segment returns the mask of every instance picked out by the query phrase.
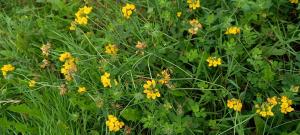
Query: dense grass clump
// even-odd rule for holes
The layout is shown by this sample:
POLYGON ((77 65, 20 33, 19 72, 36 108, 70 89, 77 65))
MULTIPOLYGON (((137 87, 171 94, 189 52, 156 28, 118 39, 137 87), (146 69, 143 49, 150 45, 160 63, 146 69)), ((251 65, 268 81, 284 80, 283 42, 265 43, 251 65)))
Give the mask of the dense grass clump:
POLYGON ((130 135, 167 134, 200 135, 246 134, 295 135, 300 134, 299 91, 300 79, 300 5, 297 0, 130 0, 0 0, 0 66, 1 70, 0 85, 0 134, 10 134, 85 135, 121 134, 130 135))

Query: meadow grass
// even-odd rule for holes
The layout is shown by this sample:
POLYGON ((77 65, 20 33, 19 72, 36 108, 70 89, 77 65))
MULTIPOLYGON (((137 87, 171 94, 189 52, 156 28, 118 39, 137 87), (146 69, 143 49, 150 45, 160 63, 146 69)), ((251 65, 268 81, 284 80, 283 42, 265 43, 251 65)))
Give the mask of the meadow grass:
POLYGON ((190 0, 133 0, 129 1, 119 0, 7 0, 0 2, 0 67, 3 74, 0 78, 0 134, 40 134, 51 135, 90 134, 94 135, 113 134, 139 135, 154 134, 184 135, 213 134, 221 135, 228 134, 264 134, 295 135, 300 134, 299 92, 300 40, 299 4, 297 0, 190 0), (7 67, 9 63, 15 68, 7 67))

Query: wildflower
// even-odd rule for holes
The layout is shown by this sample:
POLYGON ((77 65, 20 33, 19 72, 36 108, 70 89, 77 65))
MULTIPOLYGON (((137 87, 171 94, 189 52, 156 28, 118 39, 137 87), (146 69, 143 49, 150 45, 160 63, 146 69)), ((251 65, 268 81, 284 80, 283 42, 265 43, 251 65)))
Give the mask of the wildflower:
POLYGON ((148 99, 154 99, 152 100, 156 99, 156 98, 161 96, 157 88, 154 87, 156 87, 156 83, 155 80, 149 80, 146 82, 147 83, 143 85, 144 89, 144 93, 146 94, 148 99))
POLYGON ((65 77, 66 80, 71 81, 73 79, 72 74, 76 72, 77 71, 76 60, 76 59, 72 57, 72 55, 68 52, 64 52, 66 53, 61 54, 59 60, 62 62, 66 62, 63 65, 62 69, 61 67, 61 72, 65 77))
POLYGON ((42 68, 45 68, 50 65, 50 61, 46 59, 45 59, 41 62, 43 63, 39 66, 42 68))
POLYGON ((138 41, 135 47, 138 49, 142 50, 146 48, 148 46, 143 42, 138 41))
POLYGON ((299 92, 299 86, 296 86, 292 85, 290 89, 290 91, 294 92, 295 93, 299 92))
POLYGON ((59 59, 61 62, 65 62, 65 60, 71 58, 72 56, 69 52, 65 52, 61 54, 59 58, 59 59))
POLYGON ((274 96, 270 98, 267 98, 267 102, 275 106, 276 104, 277 106, 278 101, 277 103, 277 98, 278 97, 274 96))
POLYGON ((274 112, 273 114, 272 109, 275 105, 272 105, 274 104, 267 102, 262 103, 261 105, 257 104, 255 105, 256 111, 256 113, 263 117, 269 117, 274 116, 274 112))
POLYGON ((192 27, 189 29, 188 28, 188 32, 192 34, 192 35, 197 34, 198 30, 201 29, 202 29, 202 25, 201 22, 200 24, 198 20, 194 19, 190 20, 189 22, 192 27))
POLYGON ((160 73, 162 74, 157 76, 162 76, 162 79, 159 80, 159 83, 164 84, 168 84, 170 80, 170 75, 168 71, 169 70, 164 70, 160 73))
POLYGON ((1 69, 4 79, 7 75, 7 73, 15 70, 15 67, 14 66, 10 64, 5 64, 7 65, 3 65, 1 68, 1 69))
POLYGON ((208 62, 208 66, 210 67, 214 66, 212 67, 218 67, 216 66, 221 65, 222 61, 221 62, 221 58, 213 57, 209 57, 206 61, 208 62))
POLYGON ((291 2, 289 3, 298 4, 298 0, 288 0, 291 2))
POLYGON ((240 33, 240 28, 239 28, 235 26, 227 28, 226 32, 224 33, 227 35, 235 35, 240 33))
POLYGON ((86 92, 87 91, 85 87, 79 87, 78 89, 78 93, 82 94, 86 92))
POLYGON ((122 10, 123 16, 127 19, 129 19, 135 9, 136 8, 134 4, 131 4, 127 3, 123 8, 122 6, 122 10))
POLYGON ((233 98, 229 100, 227 100, 227 107, 236 111, 239 112, 241 111, 242 105, 241 100, 233 98))
POLYGON ((118 47, 115 45, 110 44, 106 46, 105 47, 105 53, 113 55, 116 55, 118 51, 118 47))
POLYGON ((76 28, 76 24, 83 25, 87 25, 88 21, 88 14, 90 14, 92 10, 92 7, 89 7, 85 6, 81 8, 79 8, 79 9, 75 14, 75 20, 71 22, 71 24, 69 28, 69 30, 75 30, 76 28))
POLYGON ((47 44, 43 44, 41 48, 42 54, 43 56, 48 57, 51 46, 52 45, 48 42, 47 44))
POLYGON ((67 90, 66 84, 61 84, 59 88, 60 92, 60 95, 65 95, 67 93, 68 89, 67 90))
POLYGON ((74 21, 72 21, 70 26, 69 29, 69 30, 73 31, 76 30, 76 22, 74 21))
POLYGON ((112 115, 108 115, 108 120, 106 121, 106 125, 109 129, 109 131, 116 132, 120 130, 122 127, 123 129, 124 123, 120 121, 116 118, 116 117, 112 115))
POLYGON ((109 76, 110 78, 110 73, 105 72, 104 75, 101 76, 101 81, 104 87, 112 87, 111 82, 109 76))
POLYGON ((187 0, 187 2, 189 6, 190 9, 194 10, 198 8, 200 8, 200 0, 187 0))
POLYGON ((183 12, 177 12, 176 15, 177 17, 181 17, 182 13, 183 12))
POLYGON ((35 80, 31 80, 28 82, 28 86, 31 88, 35 87, 36 85, 36 81, 35 80))
POLYGON ((291 107, 292 103, 292 99, 291 101, 288 97, 284 96, 282 96, 281 99, 281 103, 280 108, 281 106, 281 112, 285 114, 288 114, 286 113, 294 111, 294 108, 291 107))

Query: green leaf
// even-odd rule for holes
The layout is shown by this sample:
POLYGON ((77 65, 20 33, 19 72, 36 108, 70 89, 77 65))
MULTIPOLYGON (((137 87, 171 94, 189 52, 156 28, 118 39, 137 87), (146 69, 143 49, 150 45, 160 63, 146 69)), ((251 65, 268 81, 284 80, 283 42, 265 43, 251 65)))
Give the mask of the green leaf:
POLYGON ((175 96, 185 96, 185 93, 183 91, 179 90, 170 90, 169 93, 175 96))
POLYGON ((129 121, 136 121, 140 119, 141 117, 141 111, 137 110, 139 109, 127 108, 126 111, 125 109, 121 115, 122 117, 129 121))
POLYGON ((261 117, 257 116, 255 116, 254 119, 255 124, 256 128, 256 134, 259 135, 263 135, 264 132, 264 128, 265 130, 266 132, 266 129, 265 128, 268 128, 266 127, 265 126, 265 122, 261 117))

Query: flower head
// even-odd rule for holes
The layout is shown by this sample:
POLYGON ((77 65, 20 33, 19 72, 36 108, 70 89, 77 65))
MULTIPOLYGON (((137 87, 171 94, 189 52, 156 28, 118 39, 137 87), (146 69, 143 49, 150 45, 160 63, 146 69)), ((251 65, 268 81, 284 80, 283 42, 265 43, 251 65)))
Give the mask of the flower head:
POLYGON ((66 62, 63 65, 62 69, 61 67, 61 72, 65 77, 66 80, 71 81, 73 79, 72 74, 75 74, 73 73, 77 72, 76 59, 72 57, 72 56, 69 52, 65 52, 61 54, 59 58, 59 60, 62 62, 66 62))
POLYGON ((42 54, 43 56, 48 57, 50 49, 51 49, 51 44, 49 43, 45 44, 43 44, 41 48, 40 48, 42 52, 42 54))
POLYGON ((105 53, 113 55, 116 55, 118 51, 118 49, 117 45, 112 44, 114 45, 110 44, 106 46, 105 47, 105 53))
POLYGON ((281 103, 280 108, 281 106, 281 112, 285 114, 288 114, 286 113, 294 111, 294 108, 291 107, 292 103, 292 99, 291 101, 288 97, 284 96, 282 96, 281 99, 281 103))
POLYGON ((28 82, 28 86, 31 88, 35 87, 36 85, 36 81, 35 80, 31 80, 28 82))
POLYGON ((7 73, 15 70, 15 67, 14 66, 10 64, 5 64, 7 65, 3 65, 1 68, 1 69, 4 79, 7 75, 7 73))
POLYGON ((104 87, 112 87, 110 77, 110 73, 105 72, 104 75, 101 76, 101 81, 104 87))
POLYGON ((162 73, 158 75, 162 77, 163 78, 159 80, 159 83, 164 84, 168 84, 170 80, 170 75, 168 70, 164 70, 160 72, 162 73))
POLYGON ((144 89, 144 93, 146 94, 148 99, 154 99, 152 100, 156 99, 156 98, 161 96, 157 88, 156 87, 156 81, 154 80, 149 80, 146 82, 147 83, 143 85, 144 89))
POLYGON ((224 33, 227 35, 235 35, 240 33, 240 28, 239 28, 235 26, 227 28, 226 32, 224 33))
POLYGON ((198 8, 200 8, 200 0, 187 0, 187 2, 189 6, 190 9, 194 10, 198 8))
POLYGON ((106 125, 109 129, 109 131, 116 132, 120 130, 122 127, 123 129, 124 123, 120 121, 116 118, 116 117, 112 115, 108 115, 108 120, 106 121, 106 125))
POLYGON ((177 17, 181 17, 182 13, 183 12, 177 12, 176 15, 177 17))
POLYGON ((238 112, 240 112, 242 108, 242 104, 240 99, 237 99, 233 98, 229 100, 227 100, 227 107, 234 110, 238 112))
POLYGON ((201 29, 202 29, 202 25, 201 22, 200 24, 198 20, 194 19, 190 20, 189 22, 192 27, 189 29, 188 30, 189 33, 193 35, 196 34, 197 34, 198 30, 201 29))
POLYGON ((129 19, 135 9, 136 8, 134 4, 131 4, 127 3, 123 8, 122 6, 122 10, 123 16, 127 19, 129 19))
POLYGON ((78 93, 82 94, 86 92, 87 91, 85 87, 79 87, 78 89, 78 93))
POLYGON ((256 111, 256 113, 263 117, 269 117, 274 116, 274 112, 273 114, 272 109, 275 105, 272 105, 274 104, 267 102, 262 103, 261 105, 257 104, 255 105, 256 111))
POLYGON ((291 2, 289 3, 298 4, 299 1, 297 0, 288 0, 291 2))
POLYGON ((217 67, 217 66, 222 64, 222 62, 221 58, 213 57, 209 57, 206 61, 208 62, 208 66, 210 67, 214 66, 212 67, 217 67))

